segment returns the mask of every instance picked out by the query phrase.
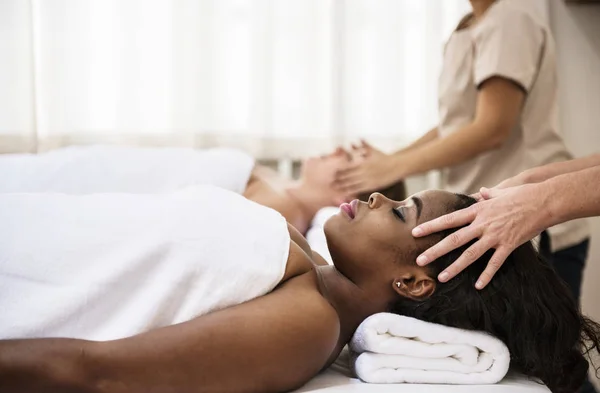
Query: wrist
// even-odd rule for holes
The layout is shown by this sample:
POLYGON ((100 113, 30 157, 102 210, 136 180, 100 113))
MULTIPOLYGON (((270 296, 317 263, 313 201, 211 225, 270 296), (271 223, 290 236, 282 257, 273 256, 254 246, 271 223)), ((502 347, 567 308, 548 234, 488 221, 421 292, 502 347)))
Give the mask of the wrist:
POLYGON ((409 170, 409 166, 405 158, 407 153, 401 153, 397 152, 390 155, 389 158, 389 166, 390 172, 394 174, 394 178, 399 182, 411 174, 406 170, 409 170))
POLYGON ((537 205, 540 207, 539 212, 538 227, 544 230, 561 222, 562 210, 561 201, 552 186, 547 180, 542 182, 530 185, 536 190, 532 193, 532 197, 537 201, 537 205))
POLYGON ((84 392, 91 390, 85 385, 84 362, 87 353, 81 345, 71 345, 78 340, 60 339, 37 339, 33 340, 12 340, 0 341, 0 390, 4 392, 43 391, 57 391, 84 392))
POLYGON ((520 183, 521 184, 525 184, 538 183, 538 181, 536 178, 535 171, 529 169, 522 172, 518 175, 518 179, 520 183))

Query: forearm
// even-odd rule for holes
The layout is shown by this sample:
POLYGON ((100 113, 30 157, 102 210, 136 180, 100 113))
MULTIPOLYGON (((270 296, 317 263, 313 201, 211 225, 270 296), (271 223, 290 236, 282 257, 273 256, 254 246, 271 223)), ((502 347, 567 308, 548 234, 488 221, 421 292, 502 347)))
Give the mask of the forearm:
POLYGON ((398 152, 394 156, 398 163, 397 167, 400 172, 398 177, 403 178, 432 170, 460 164, 474 158, 480 154, 498 147, 503 142, 502 134, 486 128, 486 126, 472 123, 443 138, 439 138, 427 144, 403 153, 398 152))
POLYGON ((589 156, 567 161, 554 163, 539 167, 530 169, 524 172, 523 175, 525 182, 530 183, 538 183, 559 175, 580 171, 584 169, 599 165, 600 165, 600 154, 595 154, 590 156, 589 156))
POLYGON ((545 226, 549 227, 557 224, 575 219, 600 215, 600 166, 595 166, 577 172, 569 173, 557 176, 536 185, 540 193, 553 196, 548 201, 548 208, 549 215, 545 226))
POLYGON ((408 146, 398 151, 397 153, 405 153, 416 148, 421 147, 439 138, 439 133, 437 127, 435 127, 419 138, 408 146))
POLYGON ((0 341, 0 391, 6 393, 95 393, 96 389, 92 376, 85 373, 88 351, 92 343, 87 341, 66 339, 40 339, 38 340, 6 340, 0 341))

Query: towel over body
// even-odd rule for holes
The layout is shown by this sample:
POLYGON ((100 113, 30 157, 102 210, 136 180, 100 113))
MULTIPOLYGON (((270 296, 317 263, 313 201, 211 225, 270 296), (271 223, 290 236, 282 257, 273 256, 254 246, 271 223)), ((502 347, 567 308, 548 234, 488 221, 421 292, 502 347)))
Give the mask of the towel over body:
POLYGON ((217 186, 240 194, 244 192, 256 161, 250 156, 239 150, 227 148, 199 149, 183 148, 147 148, 116 146, 74 146, 39 154, 18 154, 0 155, 0 192, 60 192, 78 194, 110 192, 137 193, 157 193, 174 191, 188 186, 205 184, 217 186))
POLYGON ((242 303, 270 292, 278 285, 284 274, 288 257, 290 240, 285 219, 275 211, 252 202, 235 193, 210 186, 196 186, 169 194, 140 195, 124 194, 68 195, 64 194, 0 194, 0 338, 66 337, 99 340, 123 338, 153 329, 186 321, 213 311, 242 303))

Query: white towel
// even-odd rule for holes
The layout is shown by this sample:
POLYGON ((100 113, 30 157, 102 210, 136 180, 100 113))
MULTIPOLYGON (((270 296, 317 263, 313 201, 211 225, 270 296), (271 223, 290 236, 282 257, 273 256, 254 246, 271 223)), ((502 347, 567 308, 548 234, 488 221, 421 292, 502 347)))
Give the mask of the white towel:
POLYGON ((357 376, 365 382, 376 383, 421 383, 444 384, 491 384, 499 382, 507 373, 510 361, 510 354, 504 343, 486 333, 464 330, 426 322, 412 318, 389 313, 379 313, 369 317, 359 326, 350 343, 350 349, 353 354, 353 367, 357 376))
POLYGON ((339 207, 324 207, 316 213, 306 234, 306 239, 312 250, 320 255, 331 265, 333 265, 333 261, 329 251, 325 234, 324 229, 325 222, 331 217, 339 212, 339 207))
POLYGON ((0 338, 65 337, 99 340, 108 340, 130 336, 156 328, 186 321, 207 313, 247 301, 272 291, 284 275, 290 244, 286 221, 279 213, 250 201, 237 194, 210 186, 198 186, 175 193, 146 195, 118 194, 73 195, 45 193, 31 194, 0 194, 0 338))
POLYGON ((239 150, 224 148, 218 148, 201 150, 188 148, 149 148, 118 146, 74 146, 39 154, 22 154, 0 155, 0 192, 57 192, 75 194, 114 192, 123 193, 157 193, 168 192, 194 185, 214 185, 240 194, 244 192, 255 163, 252 157, 239 150))

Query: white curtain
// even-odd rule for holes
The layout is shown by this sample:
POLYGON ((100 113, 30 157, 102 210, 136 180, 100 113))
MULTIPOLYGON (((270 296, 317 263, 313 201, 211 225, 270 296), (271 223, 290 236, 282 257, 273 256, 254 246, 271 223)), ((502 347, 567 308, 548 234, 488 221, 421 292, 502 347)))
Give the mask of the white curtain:
POLYGON ((0 0, 0 152, 42 151, 70 144, 107 143, 204 147, 218 145, 238 146, 262 158, 294 157, 323 152, 362 136, 389 148, 408 143, 437 122, 437 83, 443 43, 460 18, 470 9, 466 0, 0 0))

